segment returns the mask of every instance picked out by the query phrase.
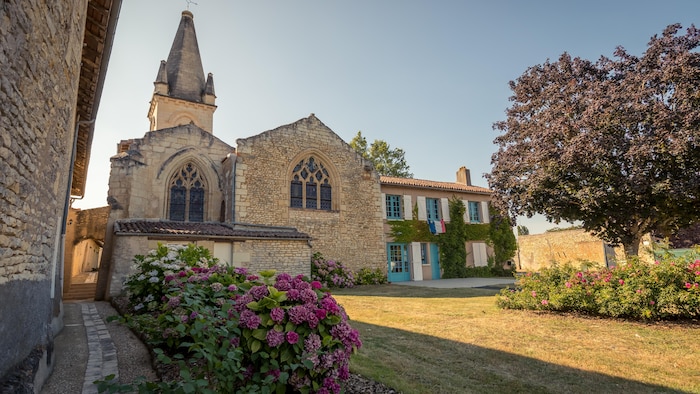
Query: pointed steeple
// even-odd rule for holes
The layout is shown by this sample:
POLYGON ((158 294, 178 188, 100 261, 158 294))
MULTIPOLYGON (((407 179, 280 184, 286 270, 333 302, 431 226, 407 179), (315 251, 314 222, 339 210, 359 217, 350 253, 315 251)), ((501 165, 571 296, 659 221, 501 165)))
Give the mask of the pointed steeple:
POLYGON ((155 82, 154 81, 155 90, 154 92, 158 94, 167 95, 169 91, 168 81, 166 69, 166 61, 162 59, 159 69, 155 82))
POLYGON ((201 102, 206 82, 205 79, 194 26, 193 15, 190 11, 183 11, 179 26, 169 53, 166 65, 167 78, 169 83, 170 92, 170 96, 196 102, 201 102))
POLYGON ((176 126, 193 123, 202 129, 211 133, 213 129, 213 114, 216 110, 213 77, 210 72, 206 78, 203 69, 193 19, 193 14, 187 10, 182 12, 181 19, 167 59, 161 62, 154 84, 155 88, 148 115, 151 131, 176 126))

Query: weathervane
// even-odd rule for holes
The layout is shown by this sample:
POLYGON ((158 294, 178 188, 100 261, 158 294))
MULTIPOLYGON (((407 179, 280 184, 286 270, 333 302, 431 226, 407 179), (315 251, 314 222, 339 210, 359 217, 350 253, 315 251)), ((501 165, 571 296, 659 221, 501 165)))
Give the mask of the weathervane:
POLYGON ((191 4, 195 5, 199 5, 192 0, 186 0, 187 6, 188 11, 189 9, 191 4))

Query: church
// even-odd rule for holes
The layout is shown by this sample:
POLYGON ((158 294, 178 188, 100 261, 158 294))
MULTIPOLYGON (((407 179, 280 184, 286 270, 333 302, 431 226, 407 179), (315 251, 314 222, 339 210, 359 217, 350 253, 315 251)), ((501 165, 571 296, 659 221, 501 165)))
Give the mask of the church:
MULTIPOLYGON (((468 208, 465 217, 468 223, 488 223, 488 203, 491 193, 488 189, 471 185, 468 170, 463 167, 457 173, 457 182, 436 182, 378 176, 373 166, 314 115, 235 142, 235 146, 215 137, 213 115, 217 108, 213 74, 204 75, 192 13, 184 10, 167 59, 158 68, 148 114, 150 128, 143 137, 121 141, 111 163, 108 198, 110 209, 100 266, 98 297, 109 298, 121 293, 124 280, 128 277, 134 255, 146 253, 160 244, 195 244, 206 247, 224 264, 249 268, 252 272, 271 269, 292 274, 310 274, 310 257, 317 252, 329 259, 340 261, 353 272, 362 268, 379 269, 388 274, 390 281, 438 279, 440 274, 437 245, 417 242, 395 246, 388 234, 390 220, 412 219, 416 207, 419 220, 449 221, 447 199, 457 195, 468 208)), ((467 265, 485 265, 488 251, 484 241, 469 243, 467 265)))

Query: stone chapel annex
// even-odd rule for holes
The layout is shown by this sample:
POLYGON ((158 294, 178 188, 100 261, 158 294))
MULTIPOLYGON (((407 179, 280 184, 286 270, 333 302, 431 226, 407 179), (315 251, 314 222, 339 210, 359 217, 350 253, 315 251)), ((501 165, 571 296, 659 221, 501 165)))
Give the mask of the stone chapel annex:
MULTIPOLYGON (((214 136, 213 115, 216 109, 213 76, 204 74, 191 11, 183 11, 168 58, 160 63, 148 115, 150 128, 143 137, 120 141, 116 155, 111 158, 108 200, 111 207, 100 268, 97 298, 109 298, 120 293, 135 254, 144 254, 158 244, 196 243, 209 249, 222 263, 246 267, 254 271, 269 269, 296 274, 309 274, 311 254, 319 251, 327 258, 341 261, 354 272, 364 267, 386 271, 392 281, 438 279, 440 275, 437 246, 417 243, 401 245, 392 243, 387 234, 387 221, 411 219, 414 206, 418 206, 418 220, 448 220, 447 199, 455 194, 468 205, 468 222, 488 222, 488 202, 491 194, 488 189, 470 185, 468 170, 461 168, 456 183, 380 177, 370 164, 313 114, 297 121, 247 138, 237 139, 235 147, 214 136)), ((484 242, 468 244, 471 265, 485 265, 487 249, 484 242)))

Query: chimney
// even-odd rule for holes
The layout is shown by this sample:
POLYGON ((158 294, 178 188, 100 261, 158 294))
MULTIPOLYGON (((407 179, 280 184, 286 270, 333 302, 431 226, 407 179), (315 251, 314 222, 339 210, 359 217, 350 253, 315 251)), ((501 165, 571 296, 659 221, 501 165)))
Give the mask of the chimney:
POLYGON ((456 182, 459 183, 466 185, 471 186, 471 183, 470 170, 463 166, 461 167, 460 167, 456 174, 456 182))

